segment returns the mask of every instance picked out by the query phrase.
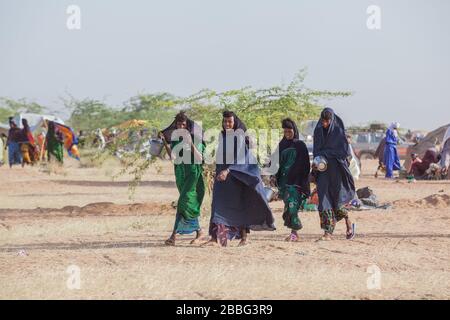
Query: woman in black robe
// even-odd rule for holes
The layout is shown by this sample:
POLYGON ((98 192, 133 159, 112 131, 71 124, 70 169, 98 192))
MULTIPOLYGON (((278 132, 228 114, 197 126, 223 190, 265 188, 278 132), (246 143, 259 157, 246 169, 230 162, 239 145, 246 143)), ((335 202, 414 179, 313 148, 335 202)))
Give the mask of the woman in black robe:
POLYGON ((284 135, 278 146, 279 160, 279 168, 275 177, 279 193, 279 197, 283 200, 285 205, 283 215, 284 225, 291 229, 291 234, 284 240, 289 241, 298 241, 298 235, 297 231, 303 228, 298 212, 302 210, 310 194, 310 186, 309 182, 310 164, 309 153, 306 145, 303 141, 299 140, 299 133, 295 122, 288 118, 282 121, 282 126, 284 135))
POLYGON ((322 113, 314 132, 314 142, 313 153, 314 157, 323 156, 327 161, 327 169, 322 172, 314 169, 314 174, 317 186, 319 201, 319 209, 321 228, 325 231, 321 240, 331 240, 336 224, 340 220, 345 219, 347 227, 347 239, 352 239, 354 236, 355 225, 351 223, 345 205, 355 198, 355 187, 353 178, 349 169, 349 160, 351 156, 348 141, 346 137, 343 121, 329 108, 325 108, 322 113))
POLYGON ((245 136, 246 128, 243 122, 231 111, 223 112, 222 131, 219 136, 219 145, 216 160, 216 177, 213 188, 211 216, 209 231, 211 238, 207 244, 226 246, 228 240, 240 239, 239 247, 247 244, 247 234, 252 230, 258 231, 263 230, 275 230, 273 216, 264 192, 264 187, 262 183, 259 167, 249 148, 249 139, 245 136))

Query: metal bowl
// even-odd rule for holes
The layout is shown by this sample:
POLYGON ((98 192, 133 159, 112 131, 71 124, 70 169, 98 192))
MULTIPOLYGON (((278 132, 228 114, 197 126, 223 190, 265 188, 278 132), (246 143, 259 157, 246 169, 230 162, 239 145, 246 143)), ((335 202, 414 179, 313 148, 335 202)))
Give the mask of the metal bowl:
POLYGON ((321 156, 318 156, 313 159, 313 163, 312 163, 316 170, 323 172, 327 170, 327 162, 326 158, 321 156))
POLYGON ((161 154, 163 147, 163 143, 161 139, 151 139, 150 142, 150 149, 149 153, 153 156, 158 156, 161 154))

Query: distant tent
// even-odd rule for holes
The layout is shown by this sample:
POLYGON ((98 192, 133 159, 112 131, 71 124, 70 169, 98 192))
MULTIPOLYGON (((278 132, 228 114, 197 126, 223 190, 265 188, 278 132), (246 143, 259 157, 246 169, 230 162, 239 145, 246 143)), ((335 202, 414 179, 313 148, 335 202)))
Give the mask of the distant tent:
POLYGON ((419 143, 408 148, 406 161, 405 161, 404 165, 407 169, 410 166, 411 160, 409 156, 411 153, 415 153, 419 155, 419 157, 423 157, 425 153, 428 149, 433 148, 441 144, 445 133, 450 124, 441 127, 427 134, 419 143))
POLYGON ((27 120, 31 130, 34 134, 40 131, 45 120, 53 121, 64 125, 64 121, 56 116, 39 114, 29 113, 22 113, 14 117, 14 120, 19 127, 22 128, 22 119, 26 119, 27 120))

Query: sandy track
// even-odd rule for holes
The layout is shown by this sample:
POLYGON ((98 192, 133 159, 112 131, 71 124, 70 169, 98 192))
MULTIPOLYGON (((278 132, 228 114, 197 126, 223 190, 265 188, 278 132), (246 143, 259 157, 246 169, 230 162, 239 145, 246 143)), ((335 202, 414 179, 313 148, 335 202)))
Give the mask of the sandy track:
MULTIPOLYGON (((126 176, 112 182, 110 176, 119 169, 113 163, 101 169, 79 168, 77 163, 69 161, 63 172, 57 175, 49 175, 36 168, 0 168, 0 298, 28 298, 137 299, 156 298, 307 299, 447 299, 450 295, 450 235, 449 182, 391 182, 372 178, 375 162, 364 162, 364 174, 357 187, 370 186, 383 202, 394 202, 394 209, 352 212, 351 217, 357 222, 358 236, 354 241, 344 240, 344 223, 337 225, 335 242, 314 242, 321 234, 317 212, 302 213, 303 228, 300 242, 293 244, 284 242, 287 231, 282 224, 280 202, 272 203, 276 218, 278 231, 251 233, 249 247, 237 248, 234 242, 226 249, 204 248, 188 244, 191 237, 181 237, 177 247, 165 247, 163 243, 173 226, 174 212, 170 204, 177 196, 170 165, 164 165, 162 173, 149 172, 132 200, 129 199, 126 176), (66 285, 70 275, 67 271, 72 264, 80 268, 81 289, 71 289, 66 285), (372 288, 374 273, 380 271, 381 289, 372 288)), ((209 216, 204 215, 201 224, 207 229, 209 216)))

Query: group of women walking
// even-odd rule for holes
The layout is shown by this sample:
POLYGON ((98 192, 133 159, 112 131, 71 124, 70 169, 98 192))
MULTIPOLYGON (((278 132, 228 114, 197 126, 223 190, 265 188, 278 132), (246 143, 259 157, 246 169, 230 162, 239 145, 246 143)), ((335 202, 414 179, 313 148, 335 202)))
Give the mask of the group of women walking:
MULTIPOLYGON (((298 232, 302 227, 299 213, 311 195, 310 182, 316 183, 319 202, 320 225, 324 233, 320 240, 331 240, 337 222, 345 219, 347 230, 346 239, 352 239, 355 234, 354 224, 350 220, 345 206, 355 197, 355 185, 348 166, 351 156, 343 122, 330 108, 325 108, 322 112, 314 133, 314 157, 326 158, 327 170, 319 170, 313 165, 311 170, 309 154, 305 143, 299 139, 299 133, 295 122, 289 118, 282 120, 283 137, 278 146, 278 170, 271 180, 278 186, 279 196, 284 202, 283 220, 290 233, 285 241, 298 241, 299 237, 298 232)), ((264 191, 260 170, 250 149, 250 140, 245 135, 247 128, 235 113, 228 111, 223 112, 222 127, 218 140, 219 144, 216 155, 216 167, 213 188, 209 233, 210 239, 203 245, 226 246, 230 240, 239 239, 239 246, 247 245, 247 235, 252 231, 275 230, 273 215, 264 191)), ((162 132, 162 136, 173 150, 180 143, 185 144, 180 152, 175 152, 175 170, 176 184, 180 195, 178 200, 176 216, 172 234, 165 244, 175 246, 177 234, 197 234, 192 243, 198 242, 203 234, 199 222, 200 210, 205 192, 205 186, 203 180, 202 157, 205 145, 197 125, 181 111, 170 126, 162 132), (171 133, 177 129, 184 129, 189 133, 180 138, 171 139, 171 133), (191 152, 191 158, 185 156, 182 152, 191 152)))
POLYGON ((8 149, 8 158, 9 166, 11 167, 16 164, 22 165, 22 166, 35 164, 36 162, 40 160, 40 154, 46 149, 49 162, 54 156, 59 163, 63 163, 63 135, 55 127, 54 122, 50 121, 47 122, 47 132, 44 140, 36 142, 27 120, 28 119, 22 119, 22 128, 20 128, 12 117, 9 117, 9 124, 10 128, 3 148, 8 149))

